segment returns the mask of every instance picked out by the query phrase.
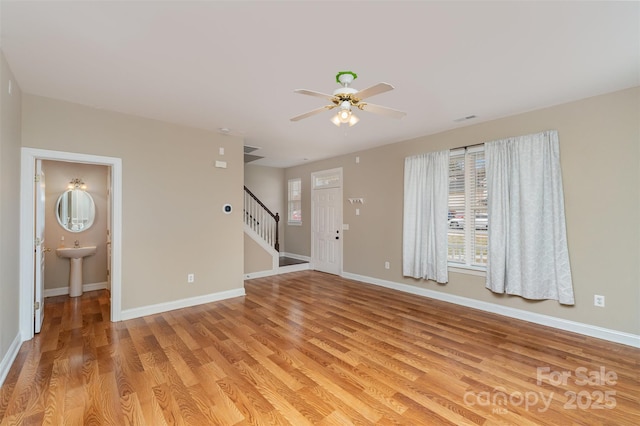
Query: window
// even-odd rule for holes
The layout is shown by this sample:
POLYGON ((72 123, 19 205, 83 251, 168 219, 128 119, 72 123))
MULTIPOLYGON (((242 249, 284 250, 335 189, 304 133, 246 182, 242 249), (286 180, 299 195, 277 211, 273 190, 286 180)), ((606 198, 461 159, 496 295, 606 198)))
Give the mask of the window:
POLYGON ((293 225, 301 225, 301 179, 299 178, 288 180, 288 224, 293 225))
POLYGON ((312 178, 312 183, 313 189, 334 188, 341 186, 342 178, 342 169, 332 169, 313 173, 312 178))
POLYGON ((485 167, 484 146, 450 151, 449 171, 448 230, 448 261, 450 266, 481 268, 487 267, 487 241, 488 227, 487 204, 487 189, 485 167))

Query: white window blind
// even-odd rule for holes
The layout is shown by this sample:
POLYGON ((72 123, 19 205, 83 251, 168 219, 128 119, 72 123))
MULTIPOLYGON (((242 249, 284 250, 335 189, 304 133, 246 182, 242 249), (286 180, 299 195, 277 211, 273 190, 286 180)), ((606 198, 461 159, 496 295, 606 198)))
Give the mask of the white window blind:
POLYGON ((299 178, 288 180, 288 223, 290 224, 297 225, 301 224, 301 179, 299 178))
POLYGON ((487 191, 484 152, 484 146, 455 150, 450 153, 449 171, 448 252, 448 260, 451 266, 485 267, 487 262, 487 232, 488 228, 487 205, 487 191))

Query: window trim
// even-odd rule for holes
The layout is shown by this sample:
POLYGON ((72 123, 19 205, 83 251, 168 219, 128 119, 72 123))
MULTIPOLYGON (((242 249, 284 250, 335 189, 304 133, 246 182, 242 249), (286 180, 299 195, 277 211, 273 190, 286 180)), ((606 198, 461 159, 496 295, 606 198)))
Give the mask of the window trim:
POLYGON ((448 263, 448 271, 450 272, 463 274, 484 277, 486 277, 486 266, 478 266, 457 264, 448 263))

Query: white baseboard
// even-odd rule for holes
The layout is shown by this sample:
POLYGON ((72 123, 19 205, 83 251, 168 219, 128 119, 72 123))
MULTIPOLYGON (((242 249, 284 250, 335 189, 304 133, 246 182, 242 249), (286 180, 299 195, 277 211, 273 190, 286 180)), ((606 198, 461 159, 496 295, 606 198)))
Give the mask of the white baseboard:
MULTIPOLYGON (((310 263, 305 263, 301 264, 297 264, 284 266, 276 268, 271 270, 267 270, 243 274, 245 280, 265 277, 287 273, 294 272, 302 271, 312 269, 310 263)), ((297 257, 294 259, 302 260, 306 260, 301 258, 297 257)), ((286 255, 287 258, 292 256, 286 255)))
POLYGON ((7 351, 6 355, 0 361, 0 387, 2 386, 5 380, 12 365, 16 358, 20 348, 22 341, 20 337, 20 332, 14 338, 12 342, 7 351))
POLYGON ((278 274, 279 274, 302 271, 311 269, 311 267, 310 263, 301 263, 303 264, 298 264, 283 266, 278 268, 278 274))
POLYGON ((245 295, 245 288, 241 288, 200 296, 147 306, 125 310, 121 311, 121 319, 126 320, 160 313, 192 306, 243 296, 245 295))
POLYGON ((261 278, 276 275, 279 273, 277 268, 275 269, 267 270, 254 272, 250 273, 245 273, 243 276, 244 280, 252 279, 257 278, 261 278))
POLYGON ((282 257, 287 257, 299 260, 308 261, 306 262, 311 262, 311 258, 309 256, 305 256, 292 253, 290 253, 284 252, 279 255, 282 257))
POLYGON ((640 348, 640 335, 633 334, 568 320, 495 304, 426 289, 404 284, 355 274, 343 272, 343 277, 400 291, 443 301, 505 316, 580 334, 630 346, 640 348))
MULTIPOLYGON (((69 294, 69 286, 65 287, 62 287, 50 289, 44 289, 44 297, 51 297, 56 296, 65 295, 69 294)), ((107 282, 101 282, 95 283, 83 284, 83 292, 99 290, 107 288, 107 282)))

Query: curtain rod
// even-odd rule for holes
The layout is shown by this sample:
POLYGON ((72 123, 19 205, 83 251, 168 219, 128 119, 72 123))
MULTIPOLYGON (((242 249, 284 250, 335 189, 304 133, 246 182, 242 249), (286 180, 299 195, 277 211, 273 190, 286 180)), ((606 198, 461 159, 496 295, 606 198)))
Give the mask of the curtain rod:
POLYGON ((465 146, 453 148, 450 150, 466 149, 464 150, 471 148, 479 146, 482 146, 486 143, 482 142, 484 143, 479 143, 465 146))
MULTIPOLYGON (((483 143, 479 143, 460 147, 456 148, 452 148, 451 150, 462 149, 466 149, 484 145, 488 142, 481 142, 483 143)), ((527 136, 542 135, 547 135, 551 133, 552 132, 557 132, 557 130, 546 130, 541 132, 527 135, 527 136)), ((500 140, 509 140, 516 139, 513 137, 508 137, 500 140)))
MULTIPOLYGON (((478 144, 474 144, 460 147, 450 148, 449 151, 464 150, 471 148, 485 145, 485 143, 476 143, 478 144)), ((415 155, 405 157, 405 159, 412 158, 421 155, 425 155, 424 153, 422 154, 413 154, 415 155)), ((443 150, 442 152, 446 151, 447 150, 443 150)))

